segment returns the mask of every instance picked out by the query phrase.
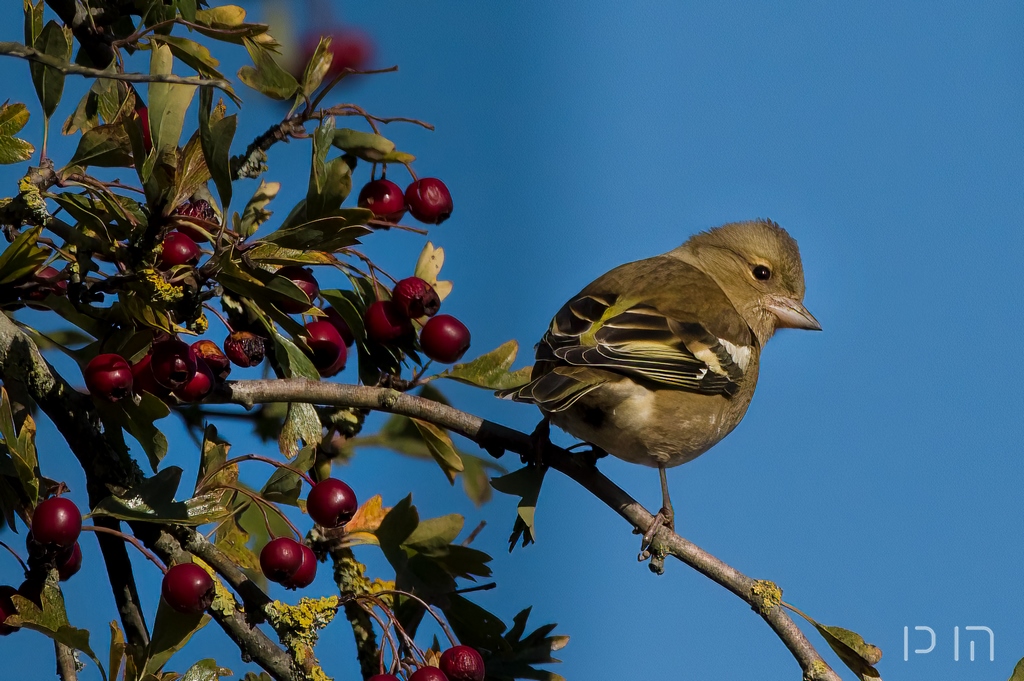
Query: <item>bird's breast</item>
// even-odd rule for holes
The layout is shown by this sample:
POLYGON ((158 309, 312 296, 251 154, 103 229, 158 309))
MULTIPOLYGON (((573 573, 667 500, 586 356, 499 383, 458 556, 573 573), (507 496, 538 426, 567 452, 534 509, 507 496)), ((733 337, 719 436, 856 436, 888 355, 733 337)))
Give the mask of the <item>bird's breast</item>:
POLYGON ((732 431, 742 418, 750 401, 753 390, 744 390, 732 397, 703 395, 677 390, 652 390, 627 379, 607 384, 588 394, 567 411, 550 414, 552 423, 573 435, 627 461, 655 467, 661 465, 671 467, 685 463, 705 452, 732 431))

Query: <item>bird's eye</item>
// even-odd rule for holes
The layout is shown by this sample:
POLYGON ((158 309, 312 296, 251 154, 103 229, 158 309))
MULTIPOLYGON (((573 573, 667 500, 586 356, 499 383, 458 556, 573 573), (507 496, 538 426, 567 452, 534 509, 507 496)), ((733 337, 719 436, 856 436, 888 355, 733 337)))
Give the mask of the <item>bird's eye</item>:
POLYGON ((755 278, 762 281, 766 281, 770 279, 772 275, 771 270, 767 267, 763 265, 758 265, 753 268, 752 273, 755 278))

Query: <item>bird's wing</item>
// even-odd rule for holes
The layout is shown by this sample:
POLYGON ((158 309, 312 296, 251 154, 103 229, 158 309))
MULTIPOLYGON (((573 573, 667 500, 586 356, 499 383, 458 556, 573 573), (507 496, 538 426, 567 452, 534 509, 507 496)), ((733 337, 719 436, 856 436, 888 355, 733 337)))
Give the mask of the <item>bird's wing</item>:
POLYGON ((753 336, 719 289, 685 263, 657 262, 650 266, 635 262, 626 273, 633 278, 629 297, 608 291, 617 288, 614 269, 561 307, 539 345, 531 383, 507 394, 516 400, 534 402, 549 412, 565 410, 586 394, 606 383, 626 377, 655 388, 681 390, 700 394, 730 396, 738 391, 750 362, 756 360, 753 336), (666 274, 675 275, 672 284, 697 286, 701 300, 680 306, 677 296, 664 296, 666 274), (708 305, 714 309, 714 319, 706 322, 708 305))

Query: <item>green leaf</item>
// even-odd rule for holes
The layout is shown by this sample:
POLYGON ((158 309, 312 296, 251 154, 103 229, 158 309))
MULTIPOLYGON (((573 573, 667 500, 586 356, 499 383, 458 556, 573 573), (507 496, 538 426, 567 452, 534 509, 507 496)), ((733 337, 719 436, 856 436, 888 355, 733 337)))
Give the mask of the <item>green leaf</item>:
POLYGON ((211 78, 224 79, 223 75, 217 69, 219 61, 213 57, 208 48, 201 44, 185 38, 156 33, 149 36, 150 40, 167 45, 174 56, 205 77, 211 78))
POLYGON ((204 437, 201 447, 201 456, 194 494, 204 493, 222 483, 234 483, 238 477, 237 464, 222 468, 226 462, 230 448, 230 444, 218 436, 217 428, 212 424, 206 424, 204 432, 204 437), (219 471, 210 476, 215 469, 219 471))
POLYGON ((40 477, 35 441, 36 427, 31 415, 26 415, 20 433, 16 433, 11 401, 5 388, 0 387, 0 433, 16 475, 29 502, 34 504, 39 496, 39 483, 40 477))
POLYGON ((419 516, 416 508, 412 504, 412 498, 411 494, 404 498, 389 511, 381 521, 379 526, 374 533, 383 549, 398 549, 413 532, 419 523, 419 516))
POLYGON ((509 541, 509 548, 510 552, 521 538, 523 547, 536 541, 535 520, 535 510, 546 469, 536 466, 528 466, 498 478, 491 479, 491 486, 496 490, 503 493, 521 497, 517 510, 517 515, 509 541))
POLYGON ((300 99, 307 99, 317 90, 328 72, 333 61, 333 54, 330 49, 332 38, 324 35, 320 40, 317 47, 304 70, 300 94, 300 99))
POLYGON ((88 630, 73 627, 69 624, 62 595, 57 585, 48 581, 42 587, 39 600, 41 607, 29 599, 19 594, 12 597, 18 614, 8 617, 6 623, 13 626, 19 626, 39 632, 58 642, 84 653, 97 664, 103 679, 107 678, 105 670, 97 657, 90 647, 88 630))
POLYGON ((1024 681, 1024 657, 1019 661, 1018 661, 1009 680, 1007 681, 1024 681))
POLYGON ((335 147, 352 154, 363 160, 371 162, 382 162, 388 154, 395 150, 395 144, 381 135, 343 128, 335 131, 332 142, 335 147))
POLYGON ((225 216, 232 197, 232 174, 230 164, 230 148, 237 126, 237 116, 231 115, 214 120, 211 115, 213 92, 211 88, 203 88, 200 92, 199 121, 200 141, 207 166, 217 189, 225 216))
POLYGON ((245 10, 235 5, 227 5, 198 11, 196 15, 197 25, 195 30, 206 37, 235 44, 242 45, 246 39, 251 39, 263 44, 270 45, 274 42, 267 32, 268 26, 264 24, 248 23, 244 22, 245 10))
POLYGON ((7 136, 12 136, 17 134, 27 123, 30 117, 30 114, 26 106, 22 103, 4 103, 0 108, 0 135, 7 136))
POLYGON ((882 652, 878 647, 866 643, 860 635, 850 630, 839 627, 823 625, 814 620, 804 613, 790 606, 792 610, 813 625, 844 664, 863 681, 881 678, 879 672, 873 666, 882 658, 882 652))
POLYGON ((109 651, 109 669, 113 679, 118 679, 121 665, 127 647, 125 643, 124 636, 116 621, 111 621, 109 625, 110 626, 111 640, 109 651))
POLYGON ((408 535, 401 543, 423 553, 430 553, 446 547, 454 541, 462 531, 464 524, 464 517, 458 514, 450 514, 443 516, 421 521, 413 532, 408 535))
MULTIPOLYGON (((64 86, 65 75, 57 69, 32 61, 30 65, 32 80, 45 116, 48 120, 52 116, 61 99, 64 86)), ((35 49, 63 62, 68 62, 71 55, 71 29, 65 29, 54 20, 49 20, 33 43, 35 49)))
POLYGON ((373 230, 365 226, 365 222, 372 218, 372 212, 366 209, 356 208, 354 209, 340 209, 327 216, 312 220, 296 226, 280 229, 264 237, 262 241, 274 243, 282 247, 301 249, 315 249, 322 252, 334 252, 360 243, 359 238, 368 234, 373 230))
POLYGON ((42 228, 37 226, 23 231, 0 255, 0 285, 13 283, 32 274, 44 265, 48 256, 46 250, 36 245, 37 241, 41 234, 42 228))
POLYGON ((147 660, 144 671, 148 674, 155 674, 161 671, 173 655, 181 649, 197 631, 205 626, 212 619, 204 613, 188 614, 180 613, 169 607, 164 600, 160 599, 151 639, 146 652, 147 660))
POLYGON ((225 516, 228 512, 223 506, 211 505, 212 500, 220 497, 220 491, 195 497, 185 502, 174 501, 174 494, 177 489, 182 472, 180 468, 171 466, 142 481, 121 496, 112 495, 100 501, 92 511, 93 515, 106 515, 124 520, 160 523, 176 523, 191 526, 198 526, 225 516))
POLYGON ((561 662, 551 654, 563 648, 569 642, 569 637, 564 635, 550 635, 557 625, 553 624, 543 625, 524 637, 527 621, 532 608, 526 608, 514 617, 512 628, 503 635, 504 645, 496 646, 484 651, 484 657, 488 678, 494 681, 512 681, 516 679, 540 679, 546 681, 565 681, 560 675, 536 669, 535 665, 561 662))
POLYGON ((269 51, 250 38, 244 38, 243 42, 253 62, 256 67, 244 66, 238 70, 237 77, 246 85, 273 99, 280 100, 289 100, 299 91, 299 85, 296 79, 276 62, 269 51))
MULTIPOLYGON (((153 152, 157 157, 166 156, 174 157, 173 151, 177 148, 183 127, 185 114, 196 91, 196 86, 176 83, 154 83, 149 83, 149 101, 148 112, 153 145, 153 152)), ((170 48, 165 45, 154 45, 151 56, 150 69, 152 74, 169 75, 172 71, 173 57, 170 48)))
POLYGON ((213 659, 205 659, 196 663, 185 672, 179 681, 218 681, 220 677, 231 675, 233 672, 229 669, 220 667, 213 659))
POLYGON ((155 421, 165 418, 170 412, 168 406, 159 398, 148 393, 143 393, 138 405, 131 401, 122 401, 112 405, 97 405, 103 417, 108 421, 115 423, 131 434, 139 443, 147 455, 154 472, 158 467, 160 462, 167 452, 168 446, 166 436, 154 425, 155 421))
POLYGON ((532 367, 526 367, 511 373, 509 369, 515 360, 518 349, 518 343, 511 339, 494 350, 467 363, 457 364, 436 377, 447 378, 479 387, 499 390, 517 387, 529 383, 532 367))
POLYGON ((34 155, 35 149, 33 145, 23 140, 9 136, 0 136, 0 164, 4 165, 18 163, 28 160, 34 155))
MULTIPOLYGON (((303 479, 295 473, 285 468, 276 468, 260 492, 261 496, 268 501, 282 503, 298 507, 298 500, 302 492, 303 479)), ((295 459, 288 464, 293 468, 304 471, 309 471, 313 464, 316 451, 315 447, 307 446, 300 450, 295 459)))
POLYGON ((269 243, 261 242, 246 251, 246 256, 249 261, 256 263, 263 263, 282 266, 291 265, 337 265, 339 260, 331 254, 315 250, 305 250, 285 248, 269 243))
MULTIPOLYGON (((287 415, 278 440, 280 451, 289 459, 298 455, 300 443, 314 447, 321 442, 323 427, 313 406, 305 403, 289 403, 287 415)), ((284 374, 289 378, 306 378, 319 381, 319 375, 309 359, 293 342, 282 336, 272 328, 275 347, 275 355, 280 363, 284 374)))
POLYGON ((431 423, 414 418, 410 419, 419 431, 431 454, 447 477, 450 483, 454 483, 456 473, 461 472, 464 468, 461 458, 455 449, 450 437, 445 430, 431 423))
POLYGON ((26 45, 34 45, 43 28, 44 10, 44 0, 40 0, 34 4, 29 0, 23 0, 23 5, 25 16, 24 26, 25 40, 26 45))
POLYGON ((305 219, 312 220, 331 214, 338 209, 351 190, 351 168, 342 157, 327 161, 327 157, 335 132, 334 118, 324 118, 314 132, 313 137, 311 168, 305 208, 305 219))
POLYGON ((80 139, 77 149, 69 162, 68 166, 123 167, 131 167, 134 162, 131 150, 130 140, 124 126, 119 124, 109 125, 100 125, 85 132, 80 139))
POLYGON ((244 208, 239 224, 236 230, 243 239, 250 236, 273 215, 272 211, 266 209, 266 205, 276 197, 282 185, 277 182, 268 182, 261 180, 260 184, 244 208))

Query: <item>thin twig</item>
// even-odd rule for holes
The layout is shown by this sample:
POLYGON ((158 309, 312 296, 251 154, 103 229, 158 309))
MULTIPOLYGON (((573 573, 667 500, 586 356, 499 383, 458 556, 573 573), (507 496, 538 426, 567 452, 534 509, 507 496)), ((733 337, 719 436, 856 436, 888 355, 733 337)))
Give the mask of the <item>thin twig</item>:
MULTIPOLYGON (((277 379, 257 381, 229 381, 210 399, 236 403, 250 408, 255 404, 289 402, 372 409, 421 419, 468 437, 496 456, 506 450, 525 456, 535 456, 535 446, 529 435, 489 421, 438 402, 391 389, 339 384, 301 379, 277 379)), ((751 605, 771 627, 797 660, 806 676, 817 681, 841 681, 839 677, 828 665, 781 605, 766 604, 753 590, 757 582, 663 526, 654 537, 661 550, 685 563, 724 587, 751 605)), ((545 463, 576 481, 624 518, 639 532, 647 531, 655 516, 591 465, 561 448, 549 444, 543 453, 545 463)))
POLYGON ((58 59, 18 42, 0 41, 0 55, 16 57, 36 62, 55 69, 67 75, 78 75, 92 78, 116 80, 131 82, 162 83, 193 85, 201 87, 216 87, 235 99, 230 82, 226 80, 197 77, 187 77, 170 74, 122 73, 87 67, 58 59))
POLYGON ((94 525, 84 525, 81 530, 113 535, 118 537, 124 541, 131 544, 137 549, 159 568, 162 573, 166 573, 168 568, 150 551, 135 537, 110 528, 94 525))

